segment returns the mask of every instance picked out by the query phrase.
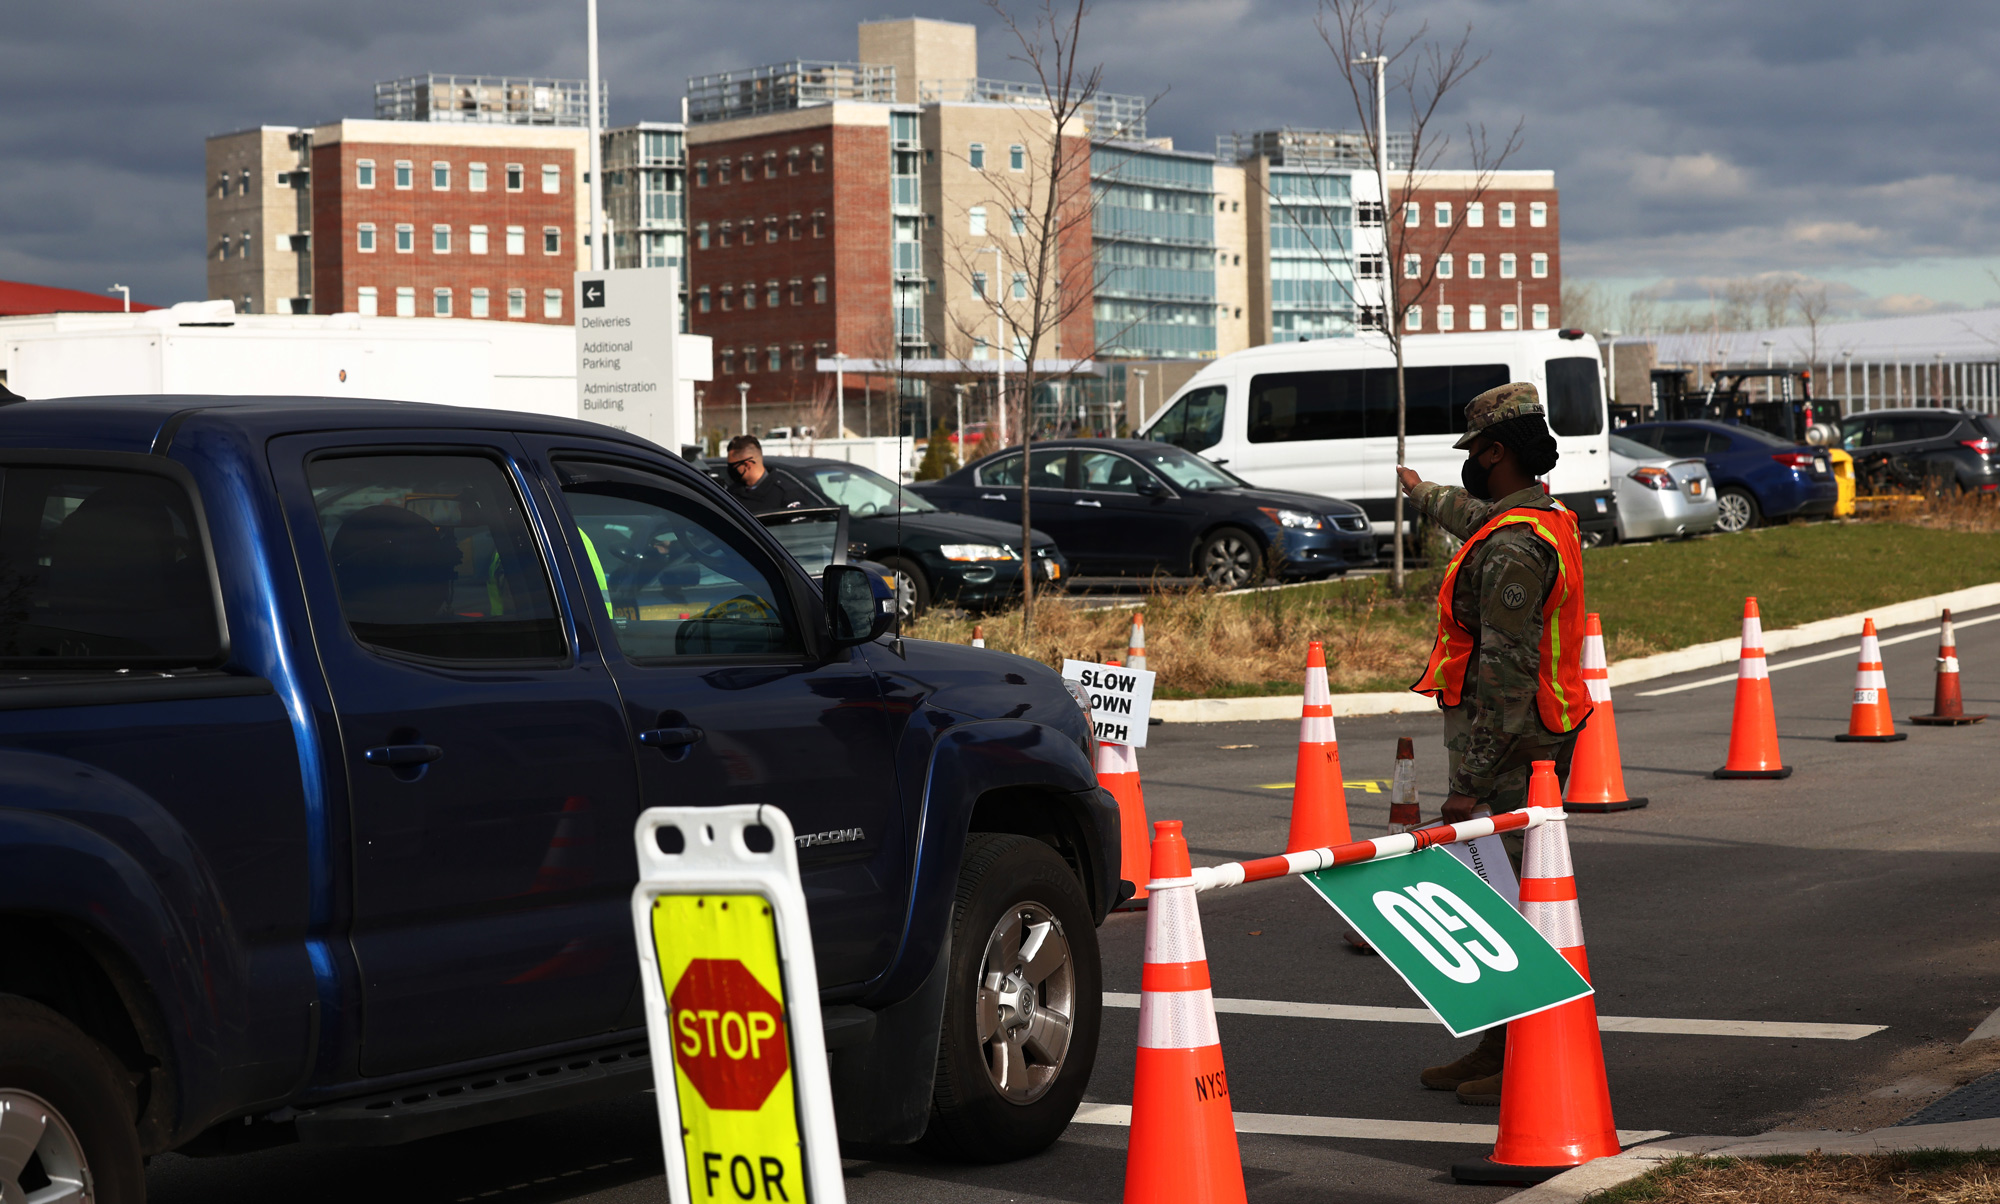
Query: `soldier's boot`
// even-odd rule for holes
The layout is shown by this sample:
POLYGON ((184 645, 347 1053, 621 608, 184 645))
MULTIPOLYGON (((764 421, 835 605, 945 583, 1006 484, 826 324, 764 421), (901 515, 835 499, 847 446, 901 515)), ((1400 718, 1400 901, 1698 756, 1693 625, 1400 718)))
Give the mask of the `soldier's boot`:
POLYGON ((1497 1072, 1489 1076, 1461 1083, 1455 1090, 1459 1103, 1477 1106, 1500 1106, 1503 1074, 1497 1072))
POLYGON ((1420 1083, 1429 1090, 1455 1091, 1464 1083, 1493 1078, 1495 1083, 1495 1097, 1497 1103, 1497 1077, 1503 1068, 1507 1029, 1502 1024, 1486 1031, 1479 1044, 1471 1052, 1448 1064, 1424 1069, 1420 1074, 1420 1083))

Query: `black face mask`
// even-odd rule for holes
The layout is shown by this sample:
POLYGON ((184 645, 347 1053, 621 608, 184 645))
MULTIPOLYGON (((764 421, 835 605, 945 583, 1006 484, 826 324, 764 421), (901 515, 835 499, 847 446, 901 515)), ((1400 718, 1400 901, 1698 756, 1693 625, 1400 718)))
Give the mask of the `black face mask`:
POLYGON ((1478 457, 1482 452, 1468 457, 1462 466, 1461 477, 1463 486, 1472 497, 1481 500, 1491 500, 1490 489, 1490 478, 1493 470, 1491 466, 1481 464, 1478 457))

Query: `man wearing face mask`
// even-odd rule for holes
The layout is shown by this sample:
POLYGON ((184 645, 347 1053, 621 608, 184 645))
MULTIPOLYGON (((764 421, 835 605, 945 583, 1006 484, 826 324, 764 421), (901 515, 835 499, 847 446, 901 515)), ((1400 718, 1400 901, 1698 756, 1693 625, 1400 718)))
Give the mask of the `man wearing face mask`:
POLYGON ((727 447, 728 492, 754 514, 760 515, 776 511, 813 506, 814 501, 781 475, 768 470, 763 461, 761 443, 755 436, 744 434, 731 439, 727 447))
MULTIPOLYGON (((1524 806, 1532 762, 1551 759, 1566 779, 1576 735, 1591 709, 1579 662, 1585 616, 1578 520, 1537 481, 1554 468, 1559 455, 1534 384, 1512 383, 1479 394, 1466 407, 1466 433, 1454 446, 1469 453, 1461 472, 1463 488, 1425 482, 1406 466, 1397 469, 1401 486, 1425 516, 1464 542, 1447 566, 1438 599, 1439 629, 1428 668, 1413 689, 1436 698, 1443 708, 1450 790, 1441 814, 1448 823, 1469 819, 1480 805, 1497 814, 1524 806)), ((1426 1088, 1455 1091, 1463 1103, 1498 1105, 1505 1045, 1505 1026, 1488 1030, 1477 1049, 1454 1062, 1421 1072, 1426 1088)), ((1505 838, 1518 875, 1521 841, 1516 833, 1505 838)))

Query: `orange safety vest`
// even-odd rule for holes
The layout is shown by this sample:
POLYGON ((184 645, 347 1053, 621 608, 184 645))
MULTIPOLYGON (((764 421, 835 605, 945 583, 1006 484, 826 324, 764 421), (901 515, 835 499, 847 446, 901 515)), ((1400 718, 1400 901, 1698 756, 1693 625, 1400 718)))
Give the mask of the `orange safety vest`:
POLYGON ((1544 606, 1537 697, 1540 720, 1549 731, 1562 735, 1578 728, 1592 709, 1580 665, 1585 615, 1580 543, 1576 516, 1558 503, 1554 508, 1523 507, 1505 511, 1492 518, 1466 541, 1449 563, 1440 588, 1438 631, 1429 664, 1415 691, 1439 699, 1444 706, 1459 706, 1466 672, 1475 643, 1475 630, 1459 622, 1453 612, 1454 585, 1462 562, 1481 541, 1506 524, 1526 524, 1556 551, 1560 574, 1544 606))

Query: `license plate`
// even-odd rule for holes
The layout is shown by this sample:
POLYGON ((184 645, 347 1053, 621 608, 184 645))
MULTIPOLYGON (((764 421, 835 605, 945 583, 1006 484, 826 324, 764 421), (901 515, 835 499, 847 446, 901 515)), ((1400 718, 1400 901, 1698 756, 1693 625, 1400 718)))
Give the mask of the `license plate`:
POLYGON ((1826 461, 1820 460, 1815 460, 1815 472, 1822 475, 1827 474, 1828 468, 1826 461))

